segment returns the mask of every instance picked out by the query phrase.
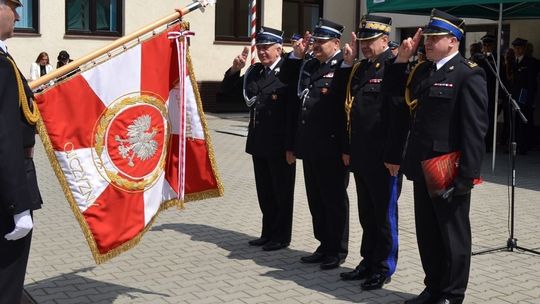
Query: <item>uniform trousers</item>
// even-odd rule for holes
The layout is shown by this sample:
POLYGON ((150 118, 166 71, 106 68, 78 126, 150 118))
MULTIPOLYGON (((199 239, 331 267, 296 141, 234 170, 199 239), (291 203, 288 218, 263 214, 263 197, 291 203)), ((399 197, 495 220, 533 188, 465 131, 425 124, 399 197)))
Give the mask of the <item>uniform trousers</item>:
POLYGON ((335 158, 314 159, 304 158, 303 163, 304 175, 309 208, 311 213, 315 238, 320 241, 320 245, 315 252, 323 253, 328 256, 337 256, 343 259, 347 257, 348 249, 349 223, 348 215, 349 203, 348 195, 346 191, 349 180, 349 172, 343 163, 341 157, 333 157, 335 158))
POLYGON ((259 203, 262 214, 262 230, 261 237, 266 238, 272 241, 287 243, 291 241, 293 207, 295 177, 295 164, 289 165, 286 161, 284 151, 282 156, 270 157, 262 157, 252 156, 254 169, 257 193, 259 203))
MULTIPOLYGON (((13 215, 5 210, 0 206, 0 304, 17 304, 21 302, 22 295, 27 264, 29 256, 32 234, 32 230, 23 238, 13 241, 6 240, 4 236, 12 231, 15 226, 13 215)), ((41 205, 41 197, 38 186, 34 163, 31 158, 26 158, 25 162, 26 176, 29 187, 28 189, 32 203, 31 209, 38 209, 41 205)))
POLYGON ((381 163, 381 169, 368 175, 364 174, 354 173, 355 180, 358 199, 358 210, 360 223, 363 231, 360 252, 363 259, 360 264, 368 268, 371 273, 381 273, 387 276, 391 276, 395 272, 398 255, 398 228, 397 224, 398 220, 397 199, 401 190, 401 174, 398 178, 396 189, 394 189, 391 176, 386 168, 381 163), (391 198, 392 191, 395 191, 395 197, 391 198))
POLYGON ((13 230, 15 225, 12 215, 0 209, 0 304, 13 304, 21 303, 21 299, 22 295, 26 270, 30 249, 32 234, 32 230, 23 238, 13 241, 6 240, 3 236, 13 230))
POLYGON ((525 153, 534 146, 535 139, 534 130, 533 123, 534 125, 534 108, 529 105, 520 105, 522 113, 528 121, 524 123, 519 116, 520 115, 516 113, 514 117, 515 121, 515 138, 517 145, 518 152, 525 153))
POLYGON ((421 261, 425 274, 424 282, 428 291, 433 294, 457 300, 463 300, 469 276, 471 257, 471 232, 469 216, 471 194, 454 196, 450 202, 430 198, 424 181, 414 180, 414 207, 417 239, 421 261))

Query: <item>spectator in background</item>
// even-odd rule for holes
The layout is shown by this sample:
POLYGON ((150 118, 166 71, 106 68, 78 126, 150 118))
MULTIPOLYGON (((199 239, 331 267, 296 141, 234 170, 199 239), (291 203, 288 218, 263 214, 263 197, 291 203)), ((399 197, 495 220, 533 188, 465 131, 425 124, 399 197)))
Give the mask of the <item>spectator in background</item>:
POLYGON ((535 144, 532 141, 534 132, 533 127, 534 122, 533 117, 535 106, 535 97, 538 89, 537 76, 537 65, 536 60, 527 54, 527 47, 528 41, 521 38, 516 38, 512 43, 516 58, 515 64, 513 70, 514 78, 512 88, 512 96, 518 103, 524 115, 528 121, 527 123, 522 122, 519 118, 515 117, 515 132, 518 151, 519 154, 527 154, 529 149, 535 144))
POLYGON ((422 46, 418 47, 416 55, 417 55, 417 59, 418 63, 420 63, 426 61, 427 59, 425 52, 425 48, 422 44, 422 46))
POLYGON ((493 71, 499 71, 499 76, 506 86, 507 80, 505 70, 506 70, 505 65, 504 58, 500 57, 500 66, 498 70, 497 65, 497 61, 496 42, 497 40, 494 34, 486 34, 481 38, 482 44, 482 53, 472 60, 479 64, 478 65, 484 69, 486 75, 486 79, 488 96, 488 107, 489 125, 485 140, 486 146, 486 152, 492 152, 493 148, 493 143, 495 116, 495 105, 501 95, 504 99, 505 95, 502 91, 499 91, 499 97, 495 95, 498 80, 493 71))
POLYGON ((293 33, 293 34, 290 39, 292 45, 296 44, 301 38, 303 38, 300 34, 296 33, 293 33))
POLYGON ((399 43, 395 41, 390 41, 388 44, 388 46, 392 52, 393 56, 397 56, 398 51, 399 43))
MULTIPOLYGON (((61 50, 57 58, 58 62, 56 67, 57 69, 72 62, 74 60, 70 59, 70 56, 67 51, 63 50, 61 50)), ((76 74, 76 73, 80 72, 80 68, 76 68, 68 72, 57 78, 56 79, 55 81, 60 81, 70 77, 76 74)))
MULTIPOLYGON (((504 66, 501 66, 502 70, 501 74, 504 74, 506 81, 506 86, 510 93, 513 89, 514 77, 514 68, 516 64, 516 58, 515 53, 513 48, 509 48, 506 53, 504 57, 504 66)), ((501 109, 503 112, 503 116, 504 122, 502 135, 501 133, 500 143, 504 145, 508 144, 509 133, 510 131, 509 126, 511 109, 510 111, 509 106, 508 98, 505 96, 502 100, 501 109)), ((508 153, 508 146, 504 150, 505 153, 508 153)))
MULTIPOLYGON (((53 69, 52 65, 50 65, 49 58, 48 54, 45 52, 41 52, 38 56, 35 62, 31 64, 30 71, 30 80, 33 81, 38 79, 46 74, 50 73, 53 69)), ((42 85, 32 91, 37 92, 39 92, 43 90, 46 86, 47 85, 42 85)), ((52 85, 52 80, 51 83, 52 85)))
POLYGON ((59 68, 73 61, 73 60, 70 59, 70 56, 68 52, 64 50, 61 50, 57 58, 58 61, 57 64, 56 68, 59 68))
POLYGON ((415 68, 414 67, 423 62, 427 60, 425 53, 425 47, 422 45, 417 48, 416 55, 416 60, 411 61, 409 64, 408 70, 411 71, 415 68))
POLYGON ((469 59, 474 62, 477 62, 477 60, 475 60, 475 54, 481 54, 482 52, 482 43, 480 42, 475 42, 477 43, 472 43, 469 48, 470 54, 470 55, 469 59))
MULTIPOLYGON (((534 51, 533 44, 529 41, 525 47, 525 56, 531 57, 533 70, 532 75, 533 81, 536 80, 537 84, 539 79, 540 73, 540 60, 533 56, 533 49, 534 51)), ((534 112, 536 109, 536 103, 537 102, 533 101, 533 115, 531 115, 530 127, 529 134, 529 149, 535 148, 536 149, 538 145, 539 141, 538 135, 535 129, 535 117, 534 112)))
MULTIPOLYGON (((511 86, 512 82, 514 78, 513 74, 513 70, 515 63, 516 59, 514 50, 513 48, 509 48, 506 53, 504 59, 505 65, 506 75, 505 75, 508 81, 509 86, 511 86)), ((511 87, 508 87, 508 89, 511 89, 511 87)))
POLYGON ((31 64, 30 71, 30 80, 34 81, 35 80, 44 75, 47 74, 53 70, 53 68, 50 64, 49 57, 47 53, 45 52, 41 52, 38 56, 35 62, 31 64))

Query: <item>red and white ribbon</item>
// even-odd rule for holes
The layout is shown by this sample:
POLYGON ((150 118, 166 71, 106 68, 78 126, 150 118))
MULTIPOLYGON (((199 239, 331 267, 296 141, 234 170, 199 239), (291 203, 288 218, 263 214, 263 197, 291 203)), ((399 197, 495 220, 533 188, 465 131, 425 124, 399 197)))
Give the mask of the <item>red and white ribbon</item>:
POLYGON ((250 7, 251 25, 250 29, 251 39, 251 62, 252 66, 255 62, 256 50, 256 36, 257 14, 256 16, 257 8, 257 2, 256 0, 252 0, 251 3, 250 7))
POLYGON ((174 39, 176 43, 177 52, 179 67, 179 88, 181 92, 179 103, 180 122, 179 126, 179 149, 178 188, 177 190, 179 200, 184 200, 185 190, 185 179, 186 157, 186 92, 185 85, 187 74, 187 45, 185 37, 194 36, 194 32, 188 31, 173 31, 168 33, 168 39, 174 39))

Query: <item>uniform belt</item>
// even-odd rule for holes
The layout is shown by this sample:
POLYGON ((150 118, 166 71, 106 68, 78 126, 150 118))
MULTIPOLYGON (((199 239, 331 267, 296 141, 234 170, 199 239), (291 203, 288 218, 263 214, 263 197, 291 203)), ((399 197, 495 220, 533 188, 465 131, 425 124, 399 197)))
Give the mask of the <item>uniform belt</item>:
POLYGON ((33 158, 34 150, 33 146, 28 148, 24 148, 24 154, 25 158, 33 158))

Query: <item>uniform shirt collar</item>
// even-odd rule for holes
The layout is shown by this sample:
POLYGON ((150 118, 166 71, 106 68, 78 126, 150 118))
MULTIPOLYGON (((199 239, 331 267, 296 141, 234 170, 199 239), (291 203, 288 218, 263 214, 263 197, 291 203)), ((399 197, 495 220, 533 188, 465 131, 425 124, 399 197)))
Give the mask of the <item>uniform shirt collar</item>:
POLYGON ((452 54, 448 56, 443 58, 437 62, 436 61, 436 66, 437 70, 438 70, 459 53, 458 51, 457 51, 452 54))
POLYGON ((281 57, 278 57, 276 61, 274 61, 274 62, 269 68, 270 71, 275 70, 273 69, 277 66, 281 59, 281 57))
POLYGON ((372 59, 367 60, 371 63, 375 62, 379 57, 389 49, 388 45, 381 53, 372 59))
POLYGON ((3 52, 7 53, 7 46, 4 41, 0 40, 0 48, 1 48, 3 52))
POLYGON ((326 64, 327 64, 337 55, 342 51, 339 49, 329 57, 330 58, 326 60, 325 63, 326 64))

